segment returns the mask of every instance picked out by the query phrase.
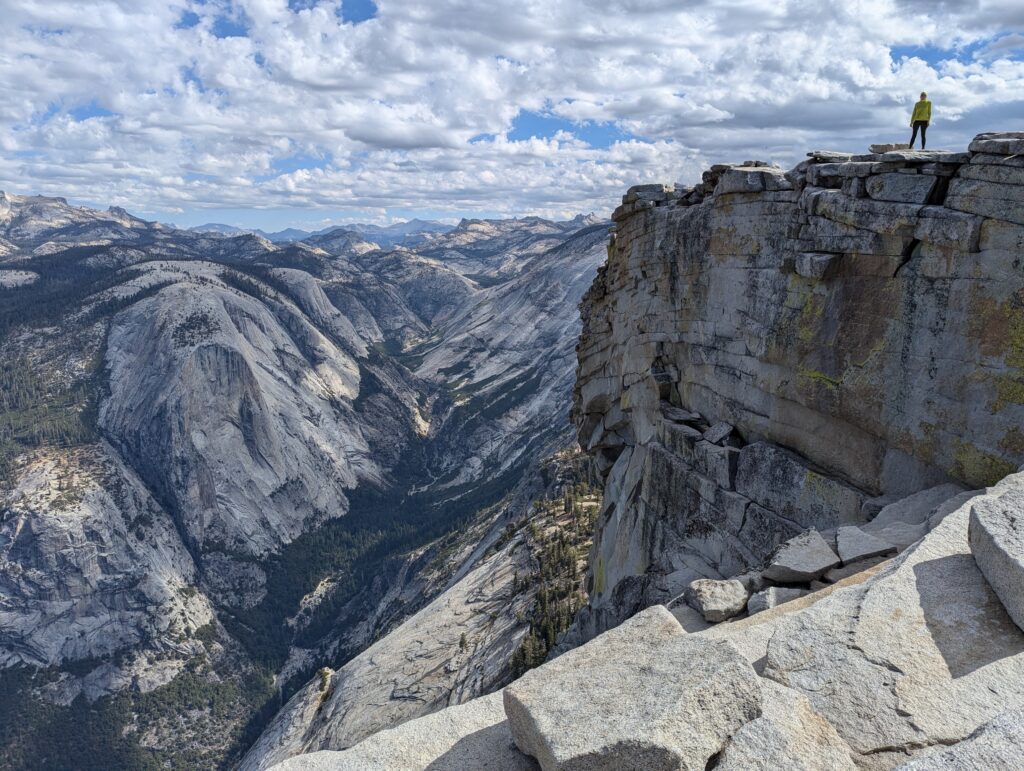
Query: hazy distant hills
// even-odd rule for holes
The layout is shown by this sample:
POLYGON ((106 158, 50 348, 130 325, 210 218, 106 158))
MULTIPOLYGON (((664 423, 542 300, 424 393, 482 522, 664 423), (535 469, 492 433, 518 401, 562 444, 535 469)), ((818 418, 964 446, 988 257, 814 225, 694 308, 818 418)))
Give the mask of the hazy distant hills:
POLYGON ((274 232, 267 232, 260 229, 247 229, 221 223, 208 223, 190 228, 192 232, 209 233, 231 236, 249 233, 258 235, 275 243, 301 241, 342 231, 359 234, 366 240, 385 248, 401 245, 408 246, 424 241, 430 234, 442 234, 452 230, 453 226, 434 221, 414 219, 385 226, 361 223, 336 225, 314 231, 290 228, 274 232))

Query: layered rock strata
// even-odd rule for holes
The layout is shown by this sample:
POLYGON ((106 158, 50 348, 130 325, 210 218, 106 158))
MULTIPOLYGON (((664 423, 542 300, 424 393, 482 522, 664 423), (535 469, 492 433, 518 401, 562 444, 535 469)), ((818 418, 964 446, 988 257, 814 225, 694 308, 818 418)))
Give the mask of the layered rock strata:
POLYGON ((757 162, 712 167, 692 190, 660 185, 632 188, 617 211, 609 258, 581 305, 583 320, 574 413, 581 445, 595 456, 608 489, 591 560, 591 604, 565 642, 574 645, 647 605, 676 597, 696 578, 724 578, 764 565, 778 544, 811 528, 832 536, 837 528, 856 527, 902 549, 928 533, 928 505, 922 519, 870 522, 888 503, 930 487, 944 500, 959 489, 994 483, 1024 462, 1024 279, 1024 164, 1015 154, 1021 134, 980 135, 965 153, 896 150, 862 155, 817 151, 789 172, 757 162))

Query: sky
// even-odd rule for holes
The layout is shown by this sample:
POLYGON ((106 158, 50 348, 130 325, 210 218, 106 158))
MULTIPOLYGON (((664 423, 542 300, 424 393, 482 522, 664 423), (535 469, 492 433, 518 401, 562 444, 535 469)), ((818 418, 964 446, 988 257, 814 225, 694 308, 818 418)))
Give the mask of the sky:
POLYGON ((346 220, 385 223, 415 216, 450 221, 467 216, 608 214, 629 185, 659 181, 694 184, 709 164, 759 159, 791 166, 814 147, 863 152, 876 141, 908 141, 911 104, 926 89, 934 105, 929 146, 961 150, 979 131, 1024 130, 1024 2, 1017 0, 448 0, 0 0, 0 191, 63 196, 78 204, 123 207, 141 216, 186 226, 217 221, 245 227, 317 229, 346 220))

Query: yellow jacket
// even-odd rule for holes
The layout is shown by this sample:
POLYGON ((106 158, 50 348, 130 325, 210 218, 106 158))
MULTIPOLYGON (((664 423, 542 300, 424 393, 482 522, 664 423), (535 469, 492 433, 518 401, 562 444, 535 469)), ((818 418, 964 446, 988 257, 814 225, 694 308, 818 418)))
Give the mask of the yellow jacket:
POLYGON ((921 121, 930 122, 932 103, 928 100, 921 100, 916 102, 913 111, 911 121, 911 125, 917 121, 921 121))

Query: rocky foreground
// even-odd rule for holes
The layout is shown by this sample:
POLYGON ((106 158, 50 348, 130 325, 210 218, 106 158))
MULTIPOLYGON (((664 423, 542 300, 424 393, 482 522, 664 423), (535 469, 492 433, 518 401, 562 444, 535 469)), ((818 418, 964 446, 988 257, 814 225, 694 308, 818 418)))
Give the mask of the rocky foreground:
POLYGON ((281 769, 678 769, 1018 768, 1024 742, 1024 473, 1017 472, 1024 460, 1024 337, 1024 134, 980 135, 964 153, 894 151, 861 156, 818 151, 790 172, 756 162, 713 167, 693 190, 651 185, 630 190, 619 209, 608 261, 584 300, 575 413, 580 439, 605 476, 605 496, 590 562, 590 602, 562 641, 562 654, 493 695, 380 732, 344 752, 314 752, 279 764, 281 769))

